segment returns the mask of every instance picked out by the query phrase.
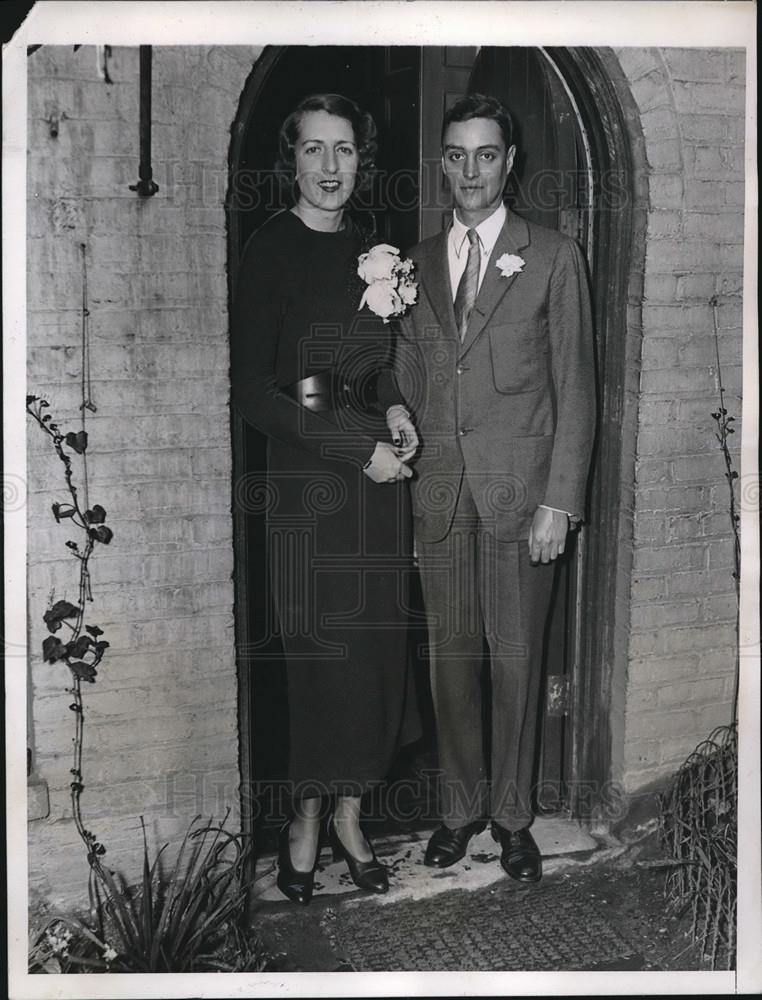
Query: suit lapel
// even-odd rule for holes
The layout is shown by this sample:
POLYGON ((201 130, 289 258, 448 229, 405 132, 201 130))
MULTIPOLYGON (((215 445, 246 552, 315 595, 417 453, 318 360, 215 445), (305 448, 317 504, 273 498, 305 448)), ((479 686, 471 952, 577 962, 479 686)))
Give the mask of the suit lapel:
POLYGON ((447 245, 448 247, 449 226, 434 241, 429 252, 429 257, 421 271, 421 280, 425 288, 441 326, 443 336, 448 339, 458 339, 453 306, 453 299, 451 289, 447 245))
POLYGON ((495 262, 504 254, 516 254, 529 245, 529 230, 525 221, 509 211, 506 220, 491 254, 485 275, 477 297, 462 346, 461 356, 467 352, 484 329, 501 300, 516 279, 521 276, 518 272, 508 278, 503 276, 495 262))

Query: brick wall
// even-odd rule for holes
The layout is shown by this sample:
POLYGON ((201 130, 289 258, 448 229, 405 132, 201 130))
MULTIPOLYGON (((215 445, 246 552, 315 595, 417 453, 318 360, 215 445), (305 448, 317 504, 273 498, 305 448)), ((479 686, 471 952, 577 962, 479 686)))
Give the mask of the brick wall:
POLYGON ((630 791, 669 774, 713 727, 730 721, 736 641, 732 543, 724 465, 710 414, 719 407, 717 364, 710 297, 719 295, 719 351, 727 408, 740 426, 742 319, 745 65, 743 52, 733 50, 621 49, 616 51, 639 111, 647 161, 648 191, 644 292, 635 335, 642 334, 638 432, 636 446, 629 657, 619 755, 622 781, 630 791))
MULTIPOLYGON (((87 619, 103 627, 111 644, 95 685, 86 689, 85 783, 83 806, 87 824, 107 845, 110 864, 134 872, 140 845, 139 815, 144 815, 151 843, 177 842, 193 815, 237 811, 238 747, 233 621, 226 253, 224 200, 230 130, 244 83, 259 52, 249 47, 153 49, 153 168, 160 192, 147 200, 128 189, 138 179, 138 49, 114 48, 107 67, 113 83, 103 81, 95 48, 43 47, 29 57, 28 290, 29 392, 49 398, 53 415, 66 430, 79 428, 82 277, 81 243, 86 245, 93 398, 98 412, 87 415, 90 502, 105 506, 115 539, 91 560, 93 603, 87 619), (58 120, 58 136, 50 136, 52 119, 58 120)), ((76 595, 77 567, 64 545, 71 532, 51 518, 50 502, 65 499, 60 465, 40 431, 29 421, 29 602, 35 777, 48 783, 49 815, 38 793, 30 829, 30 888, 54 902, 79 898, 86 887, 86 864, 71 821, 69 790, 73 721, 63 668, 41 663, 42 615, 50 600, 76 595)))

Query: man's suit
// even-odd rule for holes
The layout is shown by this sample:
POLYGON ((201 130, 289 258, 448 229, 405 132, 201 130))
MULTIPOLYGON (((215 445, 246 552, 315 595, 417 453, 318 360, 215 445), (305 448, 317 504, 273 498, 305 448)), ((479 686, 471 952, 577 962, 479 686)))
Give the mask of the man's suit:
POLYGON ((456 326, 447 252, 447 230, 410 250, 420 283, 418 301, 401 324, 397 353, 397 380, 416 421, 422 443, 412 485, 414 522, 429 629, 432 686, 443 777, 443 818, 450 827, 460 826, 489 815, 507 829, 519 829, 531 822, 530 796, 543 637, 553 579, 553 565, 530 565, 527 542, 535 511, 542 504, 582 517, 594 429, 595 399, 592 324, 584 261, 574 241, 556 232, 527 222, 509 211, 488 263, 462 342, 456 326), (491 775, 484 768, 480 679, 484 636, 490 648, 492 737, 491 775), (521 270, 504 277, 496 262, 510 254, 521 270))

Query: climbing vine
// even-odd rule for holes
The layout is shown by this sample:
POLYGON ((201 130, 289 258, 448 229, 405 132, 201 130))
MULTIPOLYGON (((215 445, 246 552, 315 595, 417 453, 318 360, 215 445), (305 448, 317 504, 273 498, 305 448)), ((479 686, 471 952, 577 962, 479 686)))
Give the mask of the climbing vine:
POLYGON ((734 466, 730 445, 731 435, 735 434, 735 419, 726 408, 719 349, 719 325, 718 318, 719 298, 715 295, 708 301, 712 309, 716 360, 717 387, 720 405, 718 409, 710 414, 716 425, 715 435, 722 453, 725 466, 724 476, 728 491, 728 503, 727 508, 732 537, 734 567, 733 574, 736 597, 736 649, 735 686, 733 702, 733 721, 737 719, 739 671, 739 648, 738 644, 739 630, 741 555, 740 534, 740 517, 736 496, 736 483, 738 473, 734 466))
POLYGON ((52 503, 52 513, 57 523, 65 523, 78 530, 79 540, 69 538, 65 544, 79 564, 77 601, 57 600, 43 615, 48 634, 42 645, 43 660, 50 664, 62 664, 69 670, 71 685, 66 689, 73 699, 69 707, 75 716, 74 756, 70 788, 73 816, 76 828, 87 849, 88 860, 91 866, 105 853, 105 848, 83 822, 81 800, 84 784, 82 768, 85 717, 82 685, 95 683, 98 668, 109 645, 101 628, 85 621, 87 603, 92 601, 89 562, 97 545, 108 545, 114 535, 106 523, 107 510, 97 504, 90 508, 81 503, 79 491, 74 481, 73 454, 84 456, 87 448, 87 434, 84 430, 64 433, 48 412, 49 402, 44 399, 30 394, 25 405, 29 414, 48 437, 63 466, 68 501, 52 503))

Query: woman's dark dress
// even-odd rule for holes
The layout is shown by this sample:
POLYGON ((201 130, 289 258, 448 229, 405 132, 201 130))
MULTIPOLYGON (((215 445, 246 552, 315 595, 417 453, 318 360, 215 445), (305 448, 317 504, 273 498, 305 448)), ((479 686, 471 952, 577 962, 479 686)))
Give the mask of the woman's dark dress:
POLYGON ((290 211, 269 220, 248 242, 242 260, 233 315, 231 349, 233 403, 248 421, 268 435, 267 526, 270 575, 287 665, 289 709, 289 775, 296 797, 336 792, 357 795, 386 776, 398 747, 418 735, 413 689, 407 675, 407 581, 412 563, 408 490, 406 483, 374 484, 361 470, 379 440, 390 440, 384 417, 387 406, 401 401, 389 369, 390 329, 368 310, 357 311, 364 284, 355 276, 362 238, 351 223, 335 234, 312 230, 290 211), (356 386, 378 378, 376 408, 345 407, 328 412, 311 412, 281 390, 295 382, 330 369, 356 386))

